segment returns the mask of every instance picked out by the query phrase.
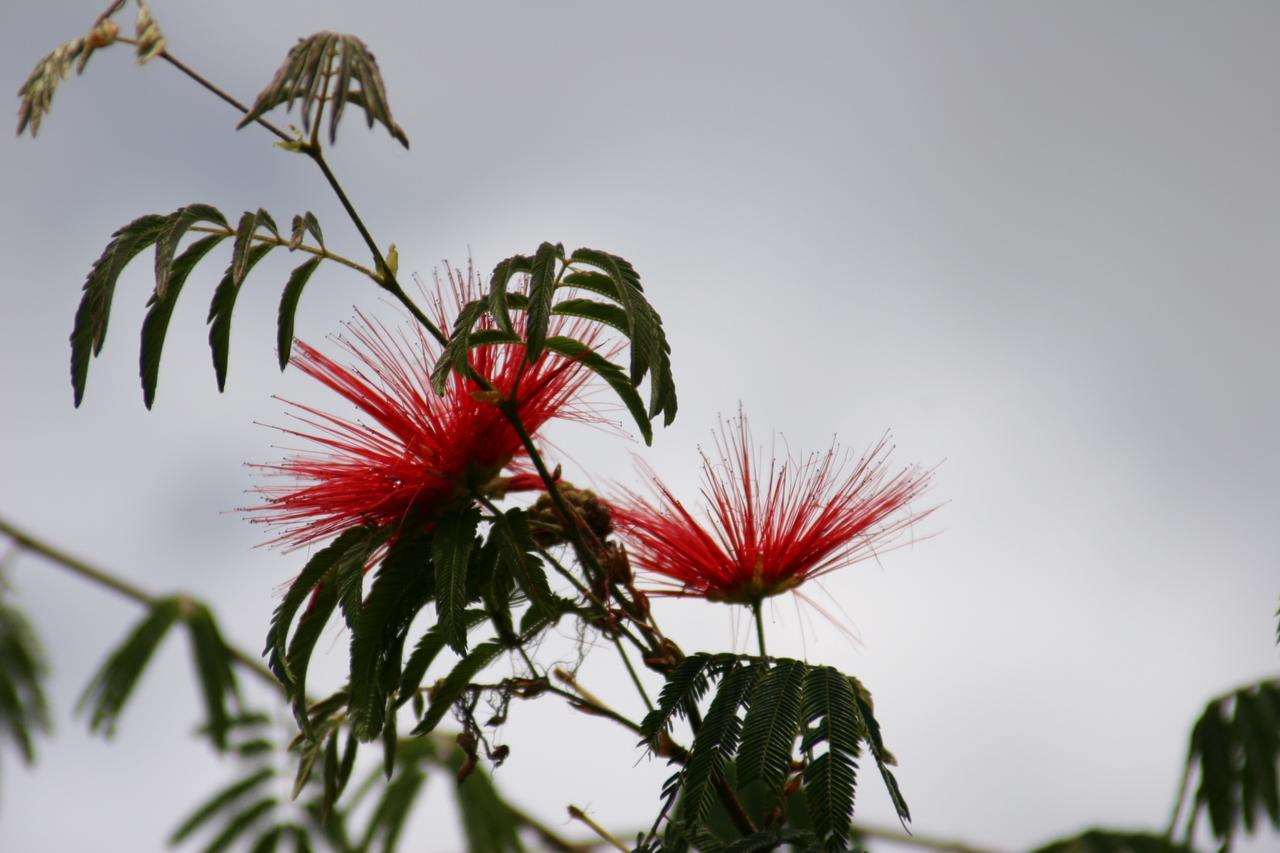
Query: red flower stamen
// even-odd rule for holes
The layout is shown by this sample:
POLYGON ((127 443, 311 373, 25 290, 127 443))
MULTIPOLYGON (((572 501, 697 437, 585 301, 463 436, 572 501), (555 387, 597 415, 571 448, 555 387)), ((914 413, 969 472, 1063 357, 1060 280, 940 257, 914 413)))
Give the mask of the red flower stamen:
POLYGON ((652 472, 647 470, 653 497, 628 492, 611 506, 617 530, 627 545, 634 567, 666 585, 656 593, 702 597, 710 600, 750 604, 797 587, 801 583, 882 552, 908 527, 933 510, 912 511, 909 505, 929 488, 933 472, 913 466, 893 472, 888 468, 889 445, 884 437, 853 464, 835 443, 828 452, 797 460, 772 461, 764 471, 755 453, 746 417, 740 415, 733 430, 723 424, 716 440, 719 462, 703 453, 704 495, 709 504, 709 527, 698 521, 652 472))
MULTIPOLYGON (((518 414, 531 435, 554 418, 601 420, 582 400, 580 394, 592 373, 579 363, 548 351, 532 365, 526 362, 524 344, 494 344, 477 347, 471 354, 471 366, 494 386, 498 396, 483 391, 477 381, 452 374, 442 396, 433 391, 429 377, 441 348, 419 328, 397 334, 359 312, 337 341, 355 361, 344 367, 305 342, 296 342, 292 364, 351 402, 366 419, 350 420, 297 403, 289 403, 306 429, 281 430, 316 445, 275 464, 253 466, 291 480, 290 484, 259 487, 267 503, 250 509, 255 519, 283 530, 274 541, 300 547, 357 525, 398 525, 412 514, 428 523, 440 510, 460 500, 470 501, 473 490, 496 482, 503 493, 540 487, 521 462, 527 455, 520 438, 494 400, 516 396, 518 414), (512 477, 495 480, 506 470, 512 477)), ((591 346, 600 338, 599 329, 584 321, 556 317, 550 333, 572 336, 591 346)), ((455 312, 479 293, 476 277, 449 273, 455 312)), ((442 297, 436 296, 436 314, 442 328, 451 327, 442 297)), ((523 315, 513 312, 515 330, 523 335, 523 315)), ((484 321, 476 328, 492 328, 484 321)))

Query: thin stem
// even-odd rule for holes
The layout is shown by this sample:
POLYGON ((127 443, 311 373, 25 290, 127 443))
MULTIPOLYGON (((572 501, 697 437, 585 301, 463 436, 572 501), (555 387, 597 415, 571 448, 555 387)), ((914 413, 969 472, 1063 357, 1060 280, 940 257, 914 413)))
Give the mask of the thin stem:
MULTIPOLYGON (((0 532, 12 539, 20 548, 40 555, 69 571, 100 586, 108 589, 146 607, 152 607, 159 601, 157 597, 126 581, 70 555, 0 518, 0 532)), ((224 642, 224 647, 231 658, 278 691, 283 692, 284 688, 269 669, 249 654, 224 642)))
POLYGON ((631 679, 648 710, 653 712, 654 706, 647 693, 620 640, 616 635, 611 638, 631 679))
POLYGON ((590 713, 607 718, 623 726, 636 734, 643 734, 643 730, 639 724, 602 704, 597 700, 588 699, 578 693, 573 693, 558 687, 553 684, 549 684, 547 690, 552 693, 568 700, 575 707, 590 713))
MULTIPOLYGON (((578 592, 595 606, 601 614, 607 613, 607 609, 602 601, 587 587, 583 584, 558 560, 546 549, 535 544, 537 551, 553 568, 559 574, 571 583, 578 592)), ((620 635, 627 638, 642 656, 651 651, 622 624, 613 625, 620 635)))
POLYGON ((579 843, 564 838, 548 826, 509 802, 504 803, 512 817, 518 822, 523 824, 539 836, 548 845, 549 849, 571 853, 576 853, 593 849, 596 845, 590 842, 579 843))
MULTIPOLYGON (((200 85, 239 111, 243 114, 249 114, 250 108, 208 80, 172 55, 169 50, 161 51, 159 56, 200 85)), ((260 117, 254 121, 282 140, 288 142, 294 141, 292 136, 266 120, 260 117)), ((118 37, 118 41, 126 43, 134 43, 132 39, 118 37)))
MULTIPOLYGON (((409 298, 390 269, 383 254, 336 177, 326 162, 318 145, 303 143, 302 149, 318 166, 374 257, 379 274, 370 276, 400 301, 418 322, 441 344, 447 343, 448 338, 434 322, 409 298)), ((180 61, 166 50, 159 55, 184 74, 243 114, 249 114, 250 108, 180 61)), ((298 142, 294 137, 259 116, 254 121, 285 142, 298 142)), ((134 43, 129 39, 119 38, 123 43, 134 43)), ((315 125, 319 127, 319 116, 315 125)))
POLYGON ((449 337, 408 297, 388 265, 378 245, 368 230, 337 178, 328 165, 319 148, 309 146, 305 150, 322 172, 375 259, 379 274, 376 278, 385 289, 399 300, 411 314, 441 345, 446 345, 449 337))
MULTIPOLYGON (((338 263, 367 276, 375 281, 379 280, 377 274, 372 270, 346 257, 332 252, 323 247, 314 247, 304 244, 300 244, 290 249, 308 253, 338 263)), ((235 231, 228 228, 196 225, 190 228, 190 232, 230 236, 235 236, 235 231)), ((289 247, 290 241, 274 235, 256 233, 250 238, 257 242, 289 247)))
POLYGON ((627 853, 630 849, 584 812, 581 808, 571 804, 568 808, 568 812, 571 818, 581 821, 591 829, 601 838, 618 850, 627 853))
POLYGON ((762 614, 762 601, 758 599, 751 603, 752 608, 761 658, 767 658, 764 626, 762 614))

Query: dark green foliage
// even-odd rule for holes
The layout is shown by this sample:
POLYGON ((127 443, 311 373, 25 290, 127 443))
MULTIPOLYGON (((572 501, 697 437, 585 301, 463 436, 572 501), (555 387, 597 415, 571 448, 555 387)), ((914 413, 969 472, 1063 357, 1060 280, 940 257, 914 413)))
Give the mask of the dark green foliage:
POLYGON ((709 688, 711 679, 718 676, 725 668, 734 664, 738 659, 736 655, 697 653, 684 658, 669 674, 660 694, 657 705, 641 722, 645 741, 651 748, 656 745, 659 733, 669 730, 676 717, 690 718, 697 710, 697 704, 709 688))
POLYGON ((565 299, 556 304, 551 313, 558 315, 579 317, 610 326, 624 334, 628 333, 628 324, 626 312, 618 306, 594 300, 581 298, 565 299))
POLYGON ((579 362, 605 380, 626 406, 641 432, 646 444, 652 444, 652 426, 641 399, 633 384, 628 379, 624 370, 577 340, 561 336, 556 336, 547 340, 545 344, 547 349, 579 362))
POLYGON ((294 705, 295 714, 304 730, 310 732, 311 724, 305 707, 306 693, 306 673, 315 644, 333 612, 342 600, 358 605, 364 569, 371 554, 386 541, 388 531, 374 528, 354 528, 343 533, 328 546, 315 554, 287 592, 274 614, 266 648, 269 666, 281 681, 294 705), (310 596, 311 600, 289 641, 289 629, 301 603, 310 596))
POLYGON ((810 818, 815 831, 827 850, 846 850, 853 809, 860 733, 853 690, 846 676, 829 667, 811 667, 805 678, 802 720, 806 727, 800 749, 812 758, 804 772, 804 782, 810 818), (826 751, 816 755, 816 749, 826 746, 826 751))
POLYGON ((291 690, 294 680, 286 653, 289 633, 298 610, 337 564, 357 558, 361 559, 371 550, 369 546, 373 531, 368 528, 353 528, 344 532, 324 548, 314 554, 289 588, 274 612, 264 652, 267 656, 269 666, 286 688, 291 690))
POLYGON ((152 295, 142 329, 141 338, 140 373, 144 395, 144 404, 149 410, 154 401, 163 346, 176 302, 190 273, 203 257, 225 239, 227 235, 209 235, 194 242, 175 260, 169 265, 165 295, 161 297, 158 290, 152 295))
POLYGON ((746 704, 756 683, 763 672, 763 667, 750 663, 732 665, 725 673, 694 740, 682 782, 686 818, 700 824, 705 820, 717 786, 725 784, 724 769, 737 751, 741 732, 742 722, 738 715, 739 709, 746 704))
POLYGON ((878 723, 875 718, 873 704, 870 694, 857 678, 849 676, 850 685, 853 691, 858 718, 859 729, 873 756, 894 806, 897 814, 904 827, 910 819, 910 812, 895 778, 888 766, 896 764, 896 759, 885 747, 878 723))
POLYGON ((1280 796, 1276 770, 1280 763, 1280 679, 1272 679, 1245 687, 1210 702, 1193 727, 1187 762, 1187 774, 1199 767, 1199 783, 1193 796, 1186 826, 1188 840, 1199 814, 1207 812, 1211 830, 1224 849, 1229 849, 1240 825, 1251 834, 1258 827, 1264 814, 1274 828, 1280 829, 1280 796))
POLYGON ((736 762, 739 788, 758 780, 773 797, 779 796, 788 773, 799 725, 803 684, 806 670, 805 664, 792 660, 779 660, 759 682, 743 722, 742 745, 736 762))
POLYGON ((489 305, 488 311, 493 316, 498 329, 509 334, 515 334, 508 309, 508 297, 507 290, 511 277, 518 273, 529 273, 532 269, 532 258, 524 255, 515 255, 500 262, 496 265, 490 281, 489 305))
POLYGON ((277 345, 280 370, 285 370, 290 358, 294 333, 295 316, 302 293, 311 276, 322 260, 321 256, 314 256, 301 264, 293 270, 283 292, 279 308, 277 345))
POLYGON ((601 376, 622 399, 649 444, 652 440, 652 420, 662 413, 668 425, 675 416, 677 402, 670 367, 670 349, 658 315, 644 297, 638 274, 630 264, 617 256, 591 249, 578 249, 566 260, 562 245, 542 242, 534 256, 516 255, 499 262, 491 278, 489 295, 466 305, 456 318, 447 346, 432 375, 433 386, 442 394, 448 376, 453 370, 470 375, 469 351, 481 343, 518 343, 510 310, 524 310, 526 357, 532 364, 548 349, 580 362, 601 376), (632 349, 629 372, 581 342, 564 336, 548 337, 552 315, 578 316, 612 327, 628 337, 632 349), (570 296, 558 302, 556 297, 576 289, 585 289, 611 300, 613 304, 570 296), (529 274, 528 294, 510 292, 511 277, 521 272, 529 274), (636 390, 646 375, 650 381, 650 401, 647 408, 636 390), (480 323, 488 315, 496 328, 486 329, 480 323))
POLYGON ((34 631, 22 612, 0 599, 0 734, 7 733, 17 746, 24 761, 30 766, 35 760, 34 734, 48 732, 51 725, 49 710, 42 683, 47 671, 45 653, 34 631))
POLYGON ((350 648, 349 701, 350 720, 356 737, 363 741, 372 741, 383 731, 389 697, 400 683, 402 652, 407 633, 413 618, 434 593, 434 576, 431 563, 427 559, 427 537, 420 532, 404 531, 380 564, 368 594, 362 604, 350 648))
POLYGON ((550 612, 556 610, 558 605, 548 583, 543 565, 536 553, 536 547, 530 534, 527 511, 519 509, 511 509, 493 519, 490 537, 491 541, 496 542, 496 562, 510 573, 515 582, 534 608, 550 612))
POLYGON ((431 536, 431 548, 436 580, 436 603, 438 619, 448 645, 461 656, 466 654, 466 625, 464 613, 468 600, 468 577, 480 514, 474 507, 467 507, 447 513, 437 520, 431 536))
POLYGON ((1172 841, 1164 837, 1140 832, 1126 832, 1098 829, 1092 829, 1073 837, 1055 841, 1036 849, 1033 853, 1193 853, 1192 848, 1172 841))
POLYGON ((168 223, 167 215, 149 214, 138 218, 115 232, 103 253, 94 263, 83 287, 83 295, 77 311, 71 338, 71 372, 75 406, 79 406, 83 398, 90 357, 100 354, 105 338, 111 306, 117 281, 124 268, 136 255, 159 239, 168 223))
POLYGON ((535 253, 531 269, 527 311, 526 316, 526 358, 531 365, 541 357, 546 340, 558 277, 558 270, 564 259, 564 249, 562 245, 543 242, 535 253))
MULTIPOLYGON (((650 379, 650 402, 648 413, 650 420, 663 413, 666 426, 673 421, 678 406, 670 366, 670 348, 662 328, 661 318, 644 297, 638 273, 628 262, 617 256, 594 249, 580 248, 570 258, 570 264, 590 266, 602 271, 613 282, 613 293, 606 293, 600 287, 590 288, 618 302, 627 314, 631 349, 630 380, 637 386, 647 373, 650 379)), ((566 285, 587 286, 579 280, 571 281, 566 278, 566 285)))
POLYGON ((241 220, 233 249, 233 259, 214 293, 207 320, 210 326, 209 339, 219 391, 224 391, 228 364, 232 314, 241 284, 248 272, 276 246, 272 243, 251 244, 252 229, 245 237, 245 219, 241 220))
MULTIPOLYGON (((208 204, 198 203, 181 207, 169 215, 146 215, 117 231, 89 273, 71 337, 72 350, 71 371, 76 406, 82 401, 90 359, 101 352, 116 284, 125 266, 141 251, 154 243, 156 286, 149 299, 141 337, 140 374, 146 407, 150 408, 154 402, 162 352, 177 299, 193 268, 226 237, 234 235, 232 258, 215 292, 208 316, 210 342, 219 390, 225 387, 232 313, 240 287, 252 267, 282 240, 274 219, 263 209, 243 214, 233 232, 222 213, 208 204), (203 234, 179 253, 179 246, 199 223, 208 223, 217 233, 203 234)), ((323 258, 317 255, 294 269, 281 299, 277 340, 282 370, 289 358, 296 309, 306 283, 323 258)), ((295 250, 308 232, 323 247, 320 225, 310 212, 295 218, 288 247, 295 250)))
POLYGON ((176 598, 168 598, 156 602, 122 644, 114 651, 91 681, 79 702, 79 709, 89 709, 91 730, 113 734, 117 720, 148 662, 174 623, 183 616, 184 600, 176 598))
POLYGON ((323 109, 328 103, 329 133, 330 144, 335 144, 337 128, 347 102, 363 107, 369 128, 376 121, 382 124, 394 138, 407 148, 409 144, 408 137, 392 118, 383 82, 374 58, 362 41, 353 36, 328 32, 321 32, 300 40, 291 50, 270 84, 260 93, 252 107, 237 126, 241 129, 281 103, 289 109, 298 100, 303 131, 319 130, 323 109))
MULTIPOLYGON (((669 821, 664 843, 676 850, 689 843, 706 850, 711 842, 723 846, 741 837, 722 801, 726 789, 736 791, 741 806, 762 830, 745 849, 770 849, 767 845, 780 843, 773 829, 796 833, 790 844, 812 837, 818 849, 843 850, 852 842, 851 825, 860 742, 867 741, 879 763, 892 764, 892 755, 885 749, 871 707, 870 696, 858 681, 827 667, 815 667, 791 659, 765 659, 699 653, 686 658, 670 672, 655 709, 642 722, 646 743, 656 750, 660 736, 678 715, 689 719, 696 734, 684 768, 664 785, 664 797, 679 795, 676 811, 669 821), (798 750, 807 760, 799 788, 780 803, 785 786, 792 777, 796 735, 803 736, 798 750), (716 678, 721 680, 703 718, 699 718, 698 704, 716 678)), ((885 767, 885 782, 904 822, 910 816, 895 781, 885 767)))
MULTIPOLYGON (((417 693, 426 672, 430 665, 446 645, 444 633, 438 622, 425 632, 418 642, 404 665, 398 690, 397 707, 402 706, 417 693)), ((486 619, 488 615, 482 610, 468 610, 465 614, 466 625, 468 630, 486 619)))

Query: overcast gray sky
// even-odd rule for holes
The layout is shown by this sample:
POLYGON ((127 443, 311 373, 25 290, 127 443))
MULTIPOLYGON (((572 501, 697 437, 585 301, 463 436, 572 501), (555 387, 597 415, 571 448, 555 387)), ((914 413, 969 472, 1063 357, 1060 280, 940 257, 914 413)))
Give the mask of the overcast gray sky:
MULTIPOLYGON (((771 652, 805 656, 860 676, 870 688, 919 831, 1012 850, 1095 825, 1158 829, 1168 818, 1191 722, 1211 695, 1276 672, 1280 404, 1275 393, 1280 209, 1280 7, 1272 3, 644 3, 152 2, 174 53, 247 100, 267 82, 295 38, 323 28, 356 33, 376 51, 409 152, 350 118, 331 159, 380 241, 399 245, 402 270, 430 274, 444 260, 486 268, 545 239, 611 250, 633 261, 667 324, 681 399, 679 419, 648 448, 580 428, 553 432, 571 479, 631 482, 634 451, 690 500, 698 491, 697 445, 741 402, 761 439, 775 429, 795 448, 862 447, 891 428, 899 461, 940 465, 928 540, 825 580, 860 640, 853 644, 812 610, 782 599, 768 612, 771 652)), ((236 309, 228 392, 216 393, 202 322, 219 265, 196 269, 172 322, 155 410, 144 411, 137 383, 137 336, 152 275, 147 255, 122 278, 107 342, 79 411, 72 409, 66 343, 84 275, 114 229, 138 215, 205 200, 225 210, 316 211, 332 246, 358 257, 362 246, 311 166, 256 130, 234 131, 235 115, 161 63, 137 69, 127 48, 113 49, 61 88, 38 140, 0 135, 0 249, 7 272, 0 290, 0 514, 155 591, 188 590, 208 600, 239 644, 257 649, 279 590, 306 557, 257 547, 264 534, 235 513, 252 481, 242 463, 272 460, 280 394, 336 408, 335 400, 273 365, 275 305, 291 259, 271 256, 253 275, 236 309)), ((71 708, 89 675, 138 610, 26 556, 8 574, 51 649, 58 732, 32 773, 4 754, 0 793, 2 850, 157 849, 182 812, 235 773, 190 737, 199 715, 184 640, 171 640, 140 689, 112 744, 89 738, 71 708)), ((651 820, 666 767, 640 758, 629 734, 545 700, 517 707, 504 733, 514 752, 496 779, 515 801, 559 825, 567 803, 588 807, 606 825, 631 829, 651 820)), ((87 28, 104 3, 19 1, 0 12, 0 78, 15 90, 41 55, 87 28)), ((320 342, 358 305, 396 316, 371 287, 335 268, 316 274, 299 313, 298 334, 320 342)), ((742 644, 730 607, 666 602, 661 620, 687 650, 742 644)), ((415 849, 455 849, 445 778, 414 822, 415 849)), ((584 680, 624 706, 627 684, 604 655, 586 665, 584 680)), ((870 774, 860 787, 859 818, 891 824, 889 798, 870 774)), ((330 631, 326 676, 341 678, 346 640, 330 631)))

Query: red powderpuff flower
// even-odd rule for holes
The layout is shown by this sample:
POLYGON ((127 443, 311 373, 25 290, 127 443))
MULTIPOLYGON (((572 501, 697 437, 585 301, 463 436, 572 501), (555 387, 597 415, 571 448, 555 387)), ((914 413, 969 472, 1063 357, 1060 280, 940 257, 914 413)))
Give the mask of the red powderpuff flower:
MULTIPOLYGON (((259 487, 267 503, 247 510, 258 515, 253 520, 283 529, 274 542, 300 547, 357 525, 397 526, 412 515, 426 523, 443 508, 471 499, 472 489, 480 488, 492 496, 540 487, 541 481, 520 463, 527 454, 519 437, 490 394, 473 380, 453 373, 442 396, 433 392, 430 375, 441 348, 417 325, 414 332, 393 334, 382 324, 360 313, 337 340, 355 362, 345 367, 304 342, 296 342, 292 364, 354 404, 361 416, 355 421, 292 402, 307 430, 281 430, 316 445, 276 464, 253 466, 291 480, 290 484, 259 487)), ((533 365, 527 363, 523 343, 478 346, 471 354, 471 365, 506 399, 516 390, 519 415, 531 435, 553 418, 600 420, 578 396, 592 374, 581 364, 548 351, 533 365)), ((570 335, 592 346, 599 337, 598 328, 581 321, 560 320, 549 333, 570 335)), ((479 293, 475 275, 448 274, 456 310, 479 293)), ((436 315, 443 329, 451 326, 440 295, 436 295, 436 315)), ((512 317, 517 332, 524 332, 520 314, 512 317)))
POLYGON ((753 446, 746 418, 740 415, 733 429, 722 424, 716 440, 719 463, 703 454, 704 496, 710 504, 709 527, 696 519, 650 470, 652 500, 631 492, 611 505, 615 525, 628 547, 634 567, 667 583, 666 594, 703 597, 709 600, 756 605, 763 598, 793 589, 803 582, 877 554, 913 523, 933 510, 912 511, 909 505, 929 487, 933 472, 915 467, 889 471, 887 436, 853 464, 835 443, 829 451, 803 460, 771 461, 763 471, 753 446))

